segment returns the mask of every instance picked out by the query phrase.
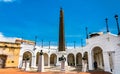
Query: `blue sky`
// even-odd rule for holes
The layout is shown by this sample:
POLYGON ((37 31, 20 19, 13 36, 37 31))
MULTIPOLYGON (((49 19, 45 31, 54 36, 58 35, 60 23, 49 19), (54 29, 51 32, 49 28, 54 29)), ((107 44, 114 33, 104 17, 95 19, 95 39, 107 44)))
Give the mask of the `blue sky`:
POLYGON ((120 17, 120 0, 0 0, 0 32, 4 34, 5 36, 10 37, 23 37, 24 39, 33 40, 36 35, 38 36, 37 42, 41 42, 41 40, 45 40, 43 41, 46 42, 50 41, 57 45, 59 32, 59 15, 60 7, 62 7, 64 11, 64 17, 65 31, 65 35, 66 41, 68 45, 73 45, 73 41, 76 41, 76 45, 78 46, 82 45, 80 44, 80 40, 83 39, 85 42, 85 28, 87 25, 89 32, 98 32, 102 31, 106 32, 105 18, 107 17, 108 19, 109 28, 111 33, 117 34, 117 29, 116 22, 114 16, 116 14, 118 14, 120 17))

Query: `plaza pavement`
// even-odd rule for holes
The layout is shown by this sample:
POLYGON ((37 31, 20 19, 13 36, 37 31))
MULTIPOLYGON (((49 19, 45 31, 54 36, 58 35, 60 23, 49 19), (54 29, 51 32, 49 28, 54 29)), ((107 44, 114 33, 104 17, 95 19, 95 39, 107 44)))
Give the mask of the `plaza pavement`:
POLYGON ((28 72, 21 70, 17 68, 3 68, 5 69, 0 69, 0 74, 111 74, 111 73, 100 71, 95 71, 89 72, 85 72, 71 71, 62 72, 60 71, 56 71, 52 72, 54 71, 41 72, 28 72))

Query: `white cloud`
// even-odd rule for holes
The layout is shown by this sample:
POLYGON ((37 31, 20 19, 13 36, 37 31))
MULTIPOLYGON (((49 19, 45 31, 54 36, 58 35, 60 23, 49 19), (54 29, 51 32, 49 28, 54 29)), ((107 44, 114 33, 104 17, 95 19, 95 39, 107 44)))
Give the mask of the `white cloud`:
POLYGON ((4 34, 0 32, 0 41, 7 42, 13 42, 14 43, 16 39, 19 39, 16 37, 6 37, 3 35, 4 34))
POLYGON ((15 0, 0 0, 0 2, 6 2, 7 3, 17 1, 15 0))

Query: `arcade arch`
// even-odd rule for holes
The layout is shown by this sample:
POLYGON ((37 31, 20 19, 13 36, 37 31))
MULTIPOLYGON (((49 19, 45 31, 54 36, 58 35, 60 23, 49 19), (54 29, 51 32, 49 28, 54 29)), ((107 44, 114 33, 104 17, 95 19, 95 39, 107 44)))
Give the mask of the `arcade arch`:
POLYGON ((50 57, 50 65, 56 65, 57 61, 57 55, 55 54, 51 54, 50 57))
POLYGON ((28 51, 26 51, 25 53, 24 51, 23 57, 23 61, 28 61, 29 60, 30 61, 30 65, 31 67, 32 57, 32 53, 28 51))
POLYGON ((95 47, 92 49, 93 57, 93 65, 95 60, 96 61, 99 69, 104 69, 103 54, 103 50, 99 47, 97 47, 99 46, 95 47))
POLYGON ((44 66, 48 66, 48 54, 46 53, 44 53, 44 66))
POLYGON ((40 52, 37 52, 36 57, 36 66, 38 66, 38 62, 40 54, 40 52))
POLYGON ((75 66, 75 61, 74 54, 70 53, 67 57, 68 65, 71 66, 75 66))
POLYGON ((76 56, 76 65, 78 66, 82 65, 82 54, 81 53, 77 53, 76 56))

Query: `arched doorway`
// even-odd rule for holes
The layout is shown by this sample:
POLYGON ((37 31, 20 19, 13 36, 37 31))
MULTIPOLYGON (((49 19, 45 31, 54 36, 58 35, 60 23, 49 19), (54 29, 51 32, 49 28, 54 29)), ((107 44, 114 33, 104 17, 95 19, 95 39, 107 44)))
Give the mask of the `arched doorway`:
POLYGON ((32 56, 31 52, 27 51, 28 52, 24 52, 23 57, 23 61, 30 61, 30 67, 31 65, 32 60, 32 56))
POLYGON ((76 66, 81 66, 82 64, 82 54, 81 53, 77 53, 76 56, 76 66))
POLYGON ((50 65, 56 65, 57 61, 57 55, 55 54, 51 54, 50 57, 50 65))
POLYGON ((44 66, 48 66, 48 54, 46 53, 44 53, 44 66))
POLYGON ((37 52, 36 57, 36 66, 38 66, 38 62, 40 54, 40 52, 37 52))
POLYGON ((71 53, 70 53, 67 58, 68 64, 70 66, 75 66, 75 59, 73 54, 71 53))
POLYGON ((102 69, 103 71, 104 67, 103 56, 103 52, 101 48, 99 47, 94 47, 92 51, 93 53, 93 64, 95 60, 96 61, 98 66, 98 69, 102 69))
POLYGON ((5 66, 6 61, 7 59, 7 55, 2 55, 4 54, 0 55, 0 68, 4 68, 5 66))

